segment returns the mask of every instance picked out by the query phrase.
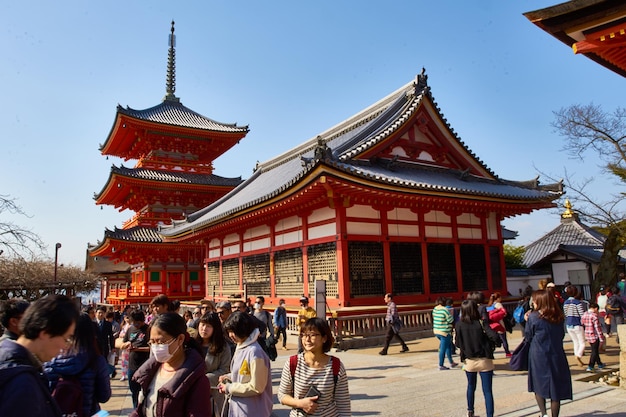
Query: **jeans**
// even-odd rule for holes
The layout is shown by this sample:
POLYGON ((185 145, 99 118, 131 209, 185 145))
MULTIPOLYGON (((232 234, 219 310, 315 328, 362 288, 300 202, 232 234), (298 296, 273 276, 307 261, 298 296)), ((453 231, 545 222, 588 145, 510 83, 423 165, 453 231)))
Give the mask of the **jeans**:
POLYGON ((286 347, 287 339, 287 335, 286 328, 284 327, 277 327, 276 336, 275 334, 277 341, 282 333, 283 340, 282 338, 283 344, 282 342, 283 347, 286 347))
POLYGON ((133 404, 133 408, 136 409, 138 405, 138 400, 139 394, 141 390, 141 386, 136 382, 133 381, 132 378, 136 370, 133 370, 129 369, 128 372, 128 382, 133 404))
POLYGON ((445 359, 446 355, 451 365, 453 363, 452 356, 452 335, 450 334, 446 336, 436 335, 440 342, 439 351, 439 366, 443 366, 444 362, 444 357, 445 359))
MULTIPOLYGON (((492 391, 492 387, 493 371, 488 371, 486 372, 480 372, 482 387, 485 403, 487 417, 494 417, 494 401, 492 391)), ((478 372, 466 372, 468 382, 466 396, 467 394, 467 407, 468 411, 474 411, 474 403, 478 372)))

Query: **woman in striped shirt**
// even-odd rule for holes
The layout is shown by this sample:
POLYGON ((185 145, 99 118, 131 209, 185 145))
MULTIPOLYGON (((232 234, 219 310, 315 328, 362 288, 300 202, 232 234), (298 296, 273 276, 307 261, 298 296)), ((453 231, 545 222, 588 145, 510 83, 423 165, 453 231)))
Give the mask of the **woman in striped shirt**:
POLYGON ((325 319, 317 318, 312 318, 307 320, 302 327, 300 335, 304 351, 285 363, 282 372, 278 394, 278 398, 281 404, 293 407, 288 417, 318 416, 329 417, 346 417, 351 416, 351 408, 347 376, 344 366, 338 359, 327 354, 334 342, 330 328, 325 319), (332 365, 335 360, 338 366, 332 365))

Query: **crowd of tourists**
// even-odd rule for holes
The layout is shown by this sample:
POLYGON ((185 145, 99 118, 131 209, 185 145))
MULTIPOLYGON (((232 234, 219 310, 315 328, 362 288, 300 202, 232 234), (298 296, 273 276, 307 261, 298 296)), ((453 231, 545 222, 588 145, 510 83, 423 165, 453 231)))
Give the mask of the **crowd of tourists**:
MULTIPOLYGON (((0 311, 0 323, 4 331, 0 339, 0 415, 95 416, 111 396, 111 378, 127 381, 133 404, 132 417, 189 416, 224 417, 256 416, 269 417, 273 408, 271 363, 276 357, 276 346, 282 339, 282 349, 287 350, 287 311, 282 298, 273 312, 265 311, 265 298, 259 295, 255 300, 215 303, 204 299, 198 307, 180 312, 180 304, 164 295, 156 296, 146 310, 129 308, 121 312, 108 311, 104 306, 79 308, 76 301, 62 295, 49 295, 31 303, 15 299, 3 302, 0 311)), ((466 392, 468 417, 474 417, 475 391, 480 377, 487 417, 495 415, 492 388, 495 350, 501 347, 506 358, 523 363, 523 369, 528 371, 528 391, 533 393, 542 417, 559 417, 561 400, 572 399, 571 374, 563 344, 565 333, 571 338, 575 360, 590 373, 605 367, 600 356, 607 338, 616 333, 615 325, 623 323, 626 306, 623 289, 626 280, 622 274, 616 286, 608 289, 603 286, 593 300, 585 300, 579 288, 567 282, 561 294, 552 282, 541 280, 536 291, 529 287, 523 293, 515 311, 509 311, 503 306, 501 294, 496 292, 487 299, 482 292, 470 292, 457 309, 451 298, 439 297, 432 312, 433 332, 439 342, 438 369, 444 371, 462 365, 467 381, 466 392), (523 327, 524 342, 512 351, 506 337, 517 323, 523 327), (587 364, 582 360, 587 343, 591 351, 587 364)), ((342 417, 352 415, 345 367, 339 359, 328 354, 335 341, 327 320, 318 318, 307 297, 301 297, 297 323, 299 327, 298 353, 284 363, 278 388, 278 401, 291 408, 290 417, 311 415, 342 417)), ((402 322, 392 293, 383 296, 387 307, 385 343, 380 355, 387 355, 390 343, 397 338, 403 353, 410 350, 401 335, 402 322)))
MULTIPOLYGON (((100 415, 101 406, 111 398, 111 379, 116 378, 119 367, 121 381, 127 381, 133 404, 132 417, 190 416, 211 417, 271 416, 273 405, 271 363, 276 357, 276 345, 282 337, 282 349, 287 350, 287 313, 283 299, 272 314, 264 309, 264 296, 256 297, 254 304, 241 301, 214 303, 205 299, 197 308, 181 312, 179 303, 163 295, 155 296, 147 310, 128 308, 121 312, 108 311, 106 307, 81 306, 65 295, 49 295, 31 303, 20 300, 5 300, 0 311, 3 334, 0 340, 0 415, 65 416, 77 417, 100 415)), ((318 318, 307 297, 302 296, 297 321, 300 330, 298 354, 292 356, 283 369, 278 395, 281 403, 293 407, 290 416, 318 415, 342 417, 351 415, 346 371, 340 360, 327 354, 335 342, 327 320, 318 318)))

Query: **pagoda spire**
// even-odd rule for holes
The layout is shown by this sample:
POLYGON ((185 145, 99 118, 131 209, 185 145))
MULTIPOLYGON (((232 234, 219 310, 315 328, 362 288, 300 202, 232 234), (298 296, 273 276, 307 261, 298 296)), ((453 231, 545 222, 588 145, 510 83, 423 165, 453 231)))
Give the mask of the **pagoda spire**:
POLYGON ((175 29, 174 27, 175 23, 172 19, 171 26, 171 33, 169 36, 169 41, 168 58, 166 80, 166 94, 163 100, 165 101, 180 102, 179 98, 174 95, 175 89, 175 66, 175 48, 176 38, 174 33, 175 29))

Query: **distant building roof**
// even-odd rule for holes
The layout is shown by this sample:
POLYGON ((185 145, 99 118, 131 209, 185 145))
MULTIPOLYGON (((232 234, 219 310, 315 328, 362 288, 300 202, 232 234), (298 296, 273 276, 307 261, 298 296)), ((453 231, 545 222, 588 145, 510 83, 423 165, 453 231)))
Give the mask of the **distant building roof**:
POLYGON ((526 246, 523 262, 528 268, 538 268, 554 254, 561 250, 567 250, 583 254, 589 259, 595 259, 595 253, 598 247, 602 248, 606 237, 592 228, 587 226, 580 222, 578 215, 572 212, 571 206, 567 200, 566 204, 567 210, 563 213, 560 225, 537 240, 526 246))

